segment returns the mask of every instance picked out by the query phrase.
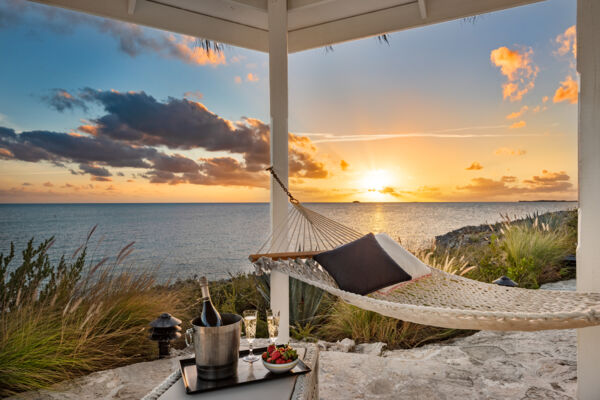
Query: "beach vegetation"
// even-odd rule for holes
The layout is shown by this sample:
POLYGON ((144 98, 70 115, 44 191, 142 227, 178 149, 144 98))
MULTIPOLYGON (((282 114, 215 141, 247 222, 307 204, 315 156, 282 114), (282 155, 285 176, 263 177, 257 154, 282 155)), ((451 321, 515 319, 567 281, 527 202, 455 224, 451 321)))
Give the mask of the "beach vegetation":
POLYGON ((47 253, 53 243, 52 238, 35 245, 32 238, 23 251, 19 266, 11 268, 12 264, 18 262, 13 244, 9 253, 0 255, 0 398, 19 392, 46 387, 56 382, 97 371, 155 358, 157 353, 156 344, 146 338, 148 323, 165 310, 178 310, 176 293, 159 289, 150 273, 138 273, 122 265, 131 246, 124 248, 114 259, 104 259, 91 263, 87 261, 87 241, 69 257, 63 257, 54 265, 47 253))

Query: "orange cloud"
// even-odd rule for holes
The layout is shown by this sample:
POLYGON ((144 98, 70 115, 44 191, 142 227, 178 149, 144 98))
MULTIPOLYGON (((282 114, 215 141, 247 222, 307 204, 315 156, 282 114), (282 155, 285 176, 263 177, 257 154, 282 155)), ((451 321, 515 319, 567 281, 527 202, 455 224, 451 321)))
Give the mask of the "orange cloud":
POLYGON ((522 120, 521 121, 513 123, 509 128, 510 129, 518 129, 526 126, 526 122, 522 120))
POLYGON ((419 198, 439 198, 442 194, 440 188, 432 186, 422 186, 414 190, 396 190, 394 187, 387 186, 377 191, 380 193, 390 195, 396 198, 416 197, 419 198))
POLYGON ((556 52, 559 55, 564 55, 571 52, 575 58, 577 54, 576 28, 577 27, 573 25, 566 29, 564 33, 558 35, 555 40, 559 47, 556 52))
POLYGON ((111 182, 112 180, 113 179, 103 176, 91 176, 91 178, 89 178, 93 181, 102 182, 111 182))
POLYGON ((509 114, 506 117, 506 119, 515 119, 519 117, 525 113, 528 109, 528 106, 523 106, 520 110, 509 114))
POLYGON ((184 98, 190 98, 198 100, 200 100, 203 98, 203 94, 199 91, 188 91, 184 93, 184 98))
POLYGON ((234 78, 234 82, 237 84, 241 84, 242 82, 242 78, 239 76, 235 76, 234 78))
POLYGON ((226 61, 224 53, 211 50, 207 50, 201 47, 195 45, 196 41, 196 38, 184 35, 176 36, 172 34, 167 36, 167 40, 173 45, 171 55, 184 61, 191 64, 206 65, 211 65, 215 66, 221 64, 226 64, 226 61))
POLYGON ((527 180, 523 180, 525 186, 507 185, 509 183, 517 183, 517 178, 513 176, 504 176, 497 180, 481 177, 471 179, 471 183, 464 186, 457 186, 457 190, 468 192, 482 196, 492 197, 516 194, 551 193, 570 191, 573 185, 570 181, 570 176, 563 171, 557 172, 550 172, 544 169, 541 176, 535 176, 527 180))
POLYGON ((14 154, 9 150, 4 148, 0 148, 0 158, 14 158, 14 154))
POLYGON ((571 104, 576 104, 578 100, 578 84, 571 76, 567 76, 565 80, 561 82, 561 85, 556 91, 553 98, 553 102, 556 103, 567 101, 571 104))
POLYGON ((470 166, 465 169, 468 170, 479 170, 483 169, 483 167, 479 162, 475 161, 470 166))
POLYGON ((514 176, 502 176, 500 180, 501 182, 508 183, 513 183, 517 181, 517 178, 514 176))
POLYGON ((97 126, 93 125, 82 125, 77 128, 77 129, 82 132, 90 134, 94 136, 97 136, 98 131, 97 130, 97 126))
POLYGON ((560 190, 565 190, 571 187, 572 185, 569 181, 570 177, 565 171, 555 172, 550 172, 547 170, 543 170, 541 176, 533 176, 531 179, 522 181, 531 189, 534 189, 538 191, 547 192, 555 191, 560 190))
POLYGON ((246 77, 246 80, 250 82, 255 82, 259 81, 259 80, 258 76, 252 73, 248 73, 246 77))
POLYGON ((345 160, 341 160, 340 163, 340 168, 343 170, 341 171, 346 171, 349 167, 349 165, 345 160))
POLYGON ((526 154, 526 150, 518 149, 514 149, 506 147, 502 147, 497 149, 496 149, 494 153, 496 155, 517 156, 521 156, 526 154))
POLYGON ((533 64, 531 58, 534 52, 531 48, 522 51, 516 50, 512 50, 505 46, 503 46, 491 51, 490 55, 490 59, 493 64, 500 68, 502 74, 508 79, 503 85, 503 98, 512 101, 516 101, 521 100, 524 95, 534 87, 534 82, 538 72, 539 68, 533 64))
POLYGON ((548 96, 544 96, 542 99, 542 102, 545 103, 547 102, 549 98, 548 96))

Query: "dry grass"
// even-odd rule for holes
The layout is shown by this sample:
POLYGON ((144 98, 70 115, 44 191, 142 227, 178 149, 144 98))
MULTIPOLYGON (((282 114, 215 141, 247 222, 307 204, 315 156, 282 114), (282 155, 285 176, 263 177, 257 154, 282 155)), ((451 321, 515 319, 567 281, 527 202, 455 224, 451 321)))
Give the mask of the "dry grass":
POLYGON ((68 262, 63 259, 56 268, 51 265, 46 252, 52 242, 46 241, 36 248, 31 245, 25 250, 23 264, 9 273, 7 267, 12 259, 11 255, 2 258, 2 269, 0 321, 0 397, 22 391, 45 387, 56 382, 99 370, 111 368, 153 358, 156 352, 156 344, 147 339, 148 323, 163 311, 177 309, 178 301, 175 292, 156 288, 154 278, 149 273, 136 273, 131 269, 120 267, 127 253, 127 247, 110 263, 105 260, 99 263, 85 267, 85 246, 68 262))
POLYGON ((412 348, 462 334, 464 331, 440 328, 406 322, 383 316, 374 312, 364 310, 339 300, 333 306, 326 322, 319 331, 319 336, 324 339, 330 341, 340 340, 344 338, 350 338, 360 343, 377 342, 385 342, 389 348, 412 348))

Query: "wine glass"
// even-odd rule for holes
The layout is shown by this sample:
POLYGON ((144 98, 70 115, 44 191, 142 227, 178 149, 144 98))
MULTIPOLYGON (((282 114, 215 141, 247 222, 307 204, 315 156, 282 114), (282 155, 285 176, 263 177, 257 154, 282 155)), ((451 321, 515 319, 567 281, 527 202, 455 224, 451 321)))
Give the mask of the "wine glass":
POLYGON ((258 314, 258 310, 247 310, 243 312, 244 323, 246 335, 249 343, 249 354, 242 359, 247 362, 252 363, 260 359, 259 357, 253 354, 253 342, 256 335, 256 331, 258 314))
POLYGON ((267 310, 267 319, 269 336, 271 344, 275 345, 278 337, 279 325, 279 311, 275 312, 271 310, 267 310))

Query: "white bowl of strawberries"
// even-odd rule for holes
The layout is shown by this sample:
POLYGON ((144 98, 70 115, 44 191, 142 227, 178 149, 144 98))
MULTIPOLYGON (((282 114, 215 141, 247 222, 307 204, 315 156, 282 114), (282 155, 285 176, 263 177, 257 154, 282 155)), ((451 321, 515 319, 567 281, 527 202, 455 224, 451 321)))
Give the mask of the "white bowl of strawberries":
POLYGON ((264 366, 270 371, 277 374, 288 372, 298 364, 299 360, 297 351, 288 345, 284 346, 280 346, 270 345, 267 349, 267 351, 262 354, 262 361, 264 366))

